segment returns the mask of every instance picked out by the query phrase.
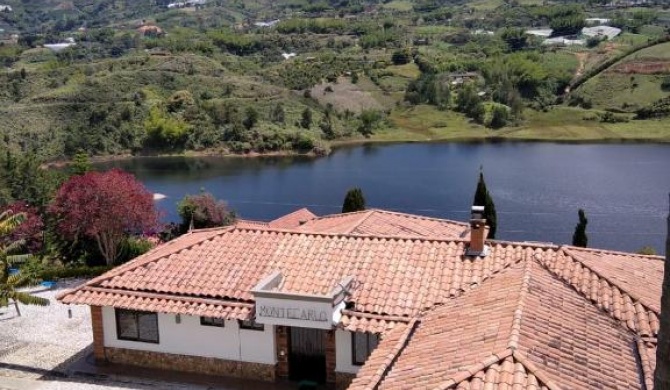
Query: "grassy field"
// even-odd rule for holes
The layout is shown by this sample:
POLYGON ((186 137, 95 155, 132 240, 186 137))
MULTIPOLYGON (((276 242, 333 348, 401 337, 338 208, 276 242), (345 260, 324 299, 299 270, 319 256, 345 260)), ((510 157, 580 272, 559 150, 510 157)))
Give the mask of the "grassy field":
POLYGON ((666 59, 670 60, 670 42, 659 44, 639 51, 626 58, 626 60, 639 59, 666 59))
POLYGON ((411 109, 397 110, 392 113, 391 119, 397 128, 375 134, 370 140, 377 141, 426 141, 449 140, 454 141, 496 139, 540 141, 579 142, 616 142, 623 141, 670 142, 670 119, 660 120, 633 121, 615 124, 603 123, 596 120, 584 120, 585 117, 594 117, 594 112, 582 109, 558 106, 547 112, 527 110, 525 114, 526 119, 522 125, 498 130, 491 130, 479 125, 471 123, 468 119, 459 114, 447 111, 440 111, 430 106, 418 106, 411 109))
POLYGON ((413 9, 413 5, 411 1, 403 0, 394 0, 392 1, 387 3, 383 6, 384 8, 392 10, 405 12, 410 11, 413 9))
POLYGON ((670 42, 653 46, 639 51, 628 56, 605 71, 589 80, 577 89, 574 94, 592 103, 593 108, 622 110, 631 112, 639 108, 650 104, 662 98, 670 96, 670 92, 662 90, 661 85, 663 79, 668 76, 661 71, 657 74, 644 74, 638 73, 647 66, 655 65, 663 67, 664 62, 667 69, 670 69, 670 42))

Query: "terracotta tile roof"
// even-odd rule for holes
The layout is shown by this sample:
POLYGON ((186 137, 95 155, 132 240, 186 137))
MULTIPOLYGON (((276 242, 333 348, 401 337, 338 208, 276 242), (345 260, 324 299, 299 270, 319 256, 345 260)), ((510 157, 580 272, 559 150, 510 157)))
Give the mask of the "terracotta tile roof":
POLYGON ((542 244, 489 241, 490 253, 484 258, 464 257, 468 225, 377 210, 315 218, 301 225, 301 217, 312 213, 299 211, 279 222, 284 228, 244 220, 232 227, 193 231, 58 297, 65 303, 113 306, 133 309, 243 319, 253 316, 253 289, 260 280, 277 271, 283 275, 277 291, 326 295, 344 278, 353 277, 340 325, 349 331, 382 333, 383 339, 353 383, 352 388, 398 389, 402 388, 469 389, 510 386, 514 389, 640 389, 652 380, 663 264, 662 258, 542 244))
MULTIPOLYGON (((137 291, 179 296, 207 298, 236 302, 254 302, 250 290, 262 279, 278 269, 284 275, 278 291, 313 294, 327 294, 345 277, 353 276, 355 281, 350 299, 352 311, 396 317, 411 317, 428 308, 441 304, 479 284, 504 268, 531 255, 532 250, 513 244, 498 244, 493 246, 490 255, 483 259, 475 259, 463 256, 466 246, 464 241, 406 238, 382 238, 363 236, 303 233, 262 229, 243 229, 231 227, 212 232, 194 233, 179 239, 168 248, 152 252, 87 283, 81 289, 96 287, 118 291, 137 291)), ((68 303, 92 304, 90 299, 69 297, 68 303)), ((374 321, 365 320, 377 333, 382 328, 374 321)), ((360 328, 361 320, 350 326, 360 328)))
POLYGON ((403 325, 409 322, 411 319, 407 317, 396 317, 364 313, 347 310, 342 310, 341 327, 346 330, 353 332, 385 333, 399 325, 403 325))
POLYGON ((518 382, 517 388, 580 389, 594 388, 605 389, 644 389, 645 378, 638 365, 637 337, 534 261, 530 259, 514 265, 482 285, 425 314, 415 326, 415 330, 407 337, 402 348, 395 348, 398 342, 384 337, 378 348, 360 371, 349 390, 372 388, 381 389, 459 389, 474 384, 478 387, 490 382, 490 388, 518 382), (375 366, 381 360, 392 362, 381 376, 375 366))
POLYGON ((302 208, 300 209, 288 214, 269 222, 268 225, 273 228, 284 229, 288 229, 295 228, 318 217, 306 208, 302 208))
POLYGON ((235 226, 239 228, 245 228, 249 229, 260 228, 266 227, 269 228, 269 222, 251 220, 239 219, 235 221, 235 226))
POLYGON ((179 314, 220 318, 245 320, 250 319, 255 305, 249 303, 227 302, 219 300, 193 298, 178 296, 168 296, 161 294, 137 293, 96 288, 83 288, 63 297, 62 302, 66 304, 86 302, 86 304, 94 306, 111 306, 124 309, 158 312, 172 314, 179 314))
POLYGON ((341 214, 334 214, 313 219, 301 226, 298 230, 309 232, 353 234, 354 235, 392 236, 434 237, 459 239, 468 237, 469 229, 469 224, 460 222, 376 209, 365 210, 365 211, 341 214))
POLYGON ((660 261, 652 257, 629 254, 625 256, 604 252, 599 255, 592 251, 581 250, 571 247, 563 247, 560 255, 552 258, 545 257, 539 258, 540 262, 555 275, 567 283, 602 310, 621 322, 626 327, 644 337, 657 335, 659 327, 659 312, 651 306, 659 307, 652 298, 653 292, 657 291, 656 302, 660 302, 660 286, 662 282, 662 273, 655 272, 660 261), (633 286, 636 277, 639 282, 644 281, 645 286, 633 286), (649 274, 642 276, 632 276, 648 270, 649 274), (622 262, 626 262, 627 270, 619 268, 622 262), (631 281, 624 280, 627 274, 631 275, 631 281), (637 294, 645 297, 645 301, 639 300, 637 294), (643 291, 645 287, 649 287, 649 291, 643 291), (652 280, 655 274, 657 279, 652 280), (628 292, 633 290, 635 294, 628 292), (612 264, 607 263, 612 260, 612 264), (648 302, 649 306, 643 302, 648 302))
POLYGON ((564 251, 568 254, 624 290, 632 297, 655 311, 660 313, 660 299, 662 286, 664 259, 659 256, 649 256, 611 251, 568 247, 564 247, 564 251))
POLYGON ((654 386, 654 373, 656 366, 656 353, 657 345, 656 340, 648 340, 638 339, 637 345, 640 356, 640 363, 644 376, 647 390, 652 390, 654 386))

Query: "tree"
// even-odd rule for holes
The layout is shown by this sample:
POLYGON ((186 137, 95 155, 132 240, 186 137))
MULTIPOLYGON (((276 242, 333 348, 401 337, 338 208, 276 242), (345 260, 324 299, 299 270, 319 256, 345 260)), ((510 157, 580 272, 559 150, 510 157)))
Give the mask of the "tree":
POLYGON ((651 246, 647 246, 644 246, 635 253, 643 255, 648 255, 652 256, 657 255, 656 250, 651 246))
POLYGON ((510 52, 521 50, 527 47, 528 43, 528 36, 523 28, 519 28, 510 27, 504 29, 500 37, 507 43, 508 48, 510 52))
POLYGON ((178 203, 178 212, 182 220, 182 230, 185 231, 191 224, 195 228, 206 228, 230 225, 234 222, 236 217, 234 212, 230 211, 226 203, 215 198, 211 193, 204 192, 197 195, 187 195, 178 203))
POLYGON ((654 377, 654 390, 670 390, 670 264, 670 212, 667 218, 666 256, 664 270, 664 277, 662 287, 662 291, 660 317, 660 327, 658 335, 658 339, 656 355, 656 367, 654 377))
POLYGON ((491 113, 491 118, 489 123, 489 127, 494 129, 498 129, 504 127, 507 123, 509 119, 509 112, 507 107, 499 104, 495 104, 492 108, 491 113))
POLYGON ((285 112, 282 104, 278 103, 271 112, 271 120, 273 123, 280 124, 285 124, 285 112))
POLYGON ((37 305, 44 306, 49 305, 49 300, 44 298, 34 296, 26 292, 18 291, 16 289, 29 285, 32 280, 21 272, 10 275, 9 268, 29 259, 30 255, 21 254, 21 255, 16 254, 23 247, 23 240, 18 240, 14 241, 8 239, 17 229, 25 219, 25 214, 21 213, 13 213, 10 209, 0 214, 0 307, 8 305, 10 300, 12 300, 19 317, 21 314, 19 308, 18 303, 29 305, 37 305))
POLYGON ((486 220, 486 225, 489 226, 489 234, 487 238, 494 239, 497 231, 497 215, 494 202, 487 188, 484 178, 482 169, 480 169, 479 179, 476 190, 473 202, 473 206, 484 206, 484 217, 486 220))
POLYGON ((92 170, 92 167, 88 155, 84 152, 80 150, 73 158, 72 163, 70 167, 70 171, 72 175, 82 175, 92 170))
POLYGON ((406 50, 397 50, 392 54, 391 61, 392 61, 394 65, 403 65, 408 63, 411 61, 411 57, 408 51, 406 50))
POLYGON ((588 223, 588 219, 586 218, 585 213, 583 209, 578 210, 579 221, 576 226, 572 241, 572 245, 579 247, 583 247, 586 248, 588 243, 588 238, 586 232, 586 228, 588 223))
POLYGON ((300 126, 305 129, 309 129, 311 127, 312 121, 312 112, 310 108, 305 108, 305 109, 302 113, 301 117, 300 126))
POLYGON ((23 248, 32 253, 40 252, 43 245, 44 223, 38 209, 29 205, 24 201, 18 201, 1 208, 2 213, 17 214, 22 214, 23 218, 22 223, 18 226, 10 233, 0 237, 0 245, 10 246, 11 242, 19 241, 23 242, 23 248))
POLYGON ((250 106, 246 108, 245 113, 245 119, 243 120, 243 124, 246 129, 249 130, 255 126, 259 119, 259 115, 258 112, 252 107, 250 106))
POLYGON ((382 120, 382 116, 380 112, 376 110, 372 109, 367 109, 362 111, 359 117, 360 121, 360 125, 358 127, 358 131, 363 135, 367 137, 373 134, 374 130, 378 123, 382 120))
POLYGON ((342 213, 346 213, 365 210, 366 204, 364 196, 362 190, 359 188, 351 188, 347 193, 344 200, 342 209, 342 213))
POLYGON ((120 254, 120 245, 127 236, 153 230, 158 226, 158 213, 155 207, 152 194, 133 175, 116 169, 105 172, 89 172, 80 176, 74 176, 61 186, 48 210, 57 221, 57 232, 65 238, 75 241, 84 237, 93 239, 108 265, 115 264, 120 254))

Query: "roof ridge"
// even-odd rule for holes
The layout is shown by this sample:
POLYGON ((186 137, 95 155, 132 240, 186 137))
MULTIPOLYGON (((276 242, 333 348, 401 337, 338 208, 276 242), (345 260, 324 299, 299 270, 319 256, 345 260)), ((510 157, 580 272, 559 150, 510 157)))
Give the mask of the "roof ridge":
MULTIPOLYGON (((150 251, 129 262, 112 269, 105 273, 73 289, 68 289, 57 295, 56 299, 60 299, 66 295, 82 290, 86 287, 93 287, 103 281, 115 277, 166 257, 165 255, 157 257, 151 257, 160 249, 164 249, 163 245, 158 245, 150 251)), ((212 236, 207 236, 170 254, 179 253, 203 242, 225 233, 236 229, 235 225, 220 228, 220 233, 212 236)), ((170 246, 174 245, 180 240, 184 239, 193 235, 193 232, 187 232, 174 240, 168 241, 165 245, 170 246)))
POLYGON ((654 368, 652 363, 649 358, 648 354, 645 350, 648 344, 656 345, 657 343, 653 341, 645 340, 639 337, 638 337, 635 344, 640 361, 640 367, 642 371, 642 375, 647 389, 652 390, 654 386, 653 382, 654 372, 654 368))
POLYGON ((528 296, 532 269, 531 271, 532 264, 532 260, 525 259, 523 279, 517 307, 514 312, 512 327, 508 344, 508 348, 514 351, 518 348, 519 340, 521 333, 521 323, 524 312, 526 297, 528 296))
POLYGON ((321 216, 318 216, 312 220, 318 220, 329 219, 340 218, 357 214, 360 214, 369 213, 375 209, 364 209, 366 210, 362 210, 344 213, 339 213, 329 214, 321 216))
POLYGON ((626 252, 607 249, 595 248, 586 248, 578 247, 571 245, 564 244, 560 247, 569 250, 584 251, 594 253, 600 253, 616 255, 628 256, 645 258, 653 260, 665 261, 664 257, 659 255, 646 255, 633 252, 626 252))
POLYGON ((624 288, 618 283, 587 265, 584 261, 580 256, 580 255, 568 250, 567 248, 562 247, 558 249, 581 264, 581 266, 587 269, 598 277, 604 280, 611 285, 614 286, 622 292, 630 296, 634 303, 638 303, 648 310, 660 315, 660 312, 654 309, 643 303, 640 297, 624 288))
POLYGON ((446 390, 453 386, 462 382, 475 375, 476 373, 504 360, 514 354, 511 348, 507 348, 502 351, 493 354, 483 360, 453 374, 449 379, 435 387, 434 390, 446 390))
POLYGON ((418 317, 414 317, 407 325, 407 327, 397 342, 392 350, 387 356, 383 363, 372 377, 370 383, 363 388, 366 390, 376 390, 397 360, 399 356, 408 344, 418 325, 421 321, 418 317))
POLYGON ((352 227, 345 230, 344 233, 346 234, 350 234, 355 230, 369 218, 373 215, 375 211, 374 210, 370 210, 370 211, 364 214, 362 218, 355 223, 352 227))
POLYGON ((517 350, 512 353, 513 358, 523 365, 526 369, 526 370, 532 374, 542 382, 550 390, 561 390, 561 387, 557 384, 547 375, 539 368, 533 363, 520 353, 517 350))
MULTIPOLYGON (((422 237, 416 236, 396 235, 382 236, 371 234, 356 234, 336 232, 319 232, 270 227, 261 229, 252 227, 230 225, 233 229, 230 230, 261 232, 259 233, 266 233, 270 232, 297 235, 319 236, 332 237, 343 237, 355 239, 399 240, 415 241, 438 242, 446 242, 465 243, 470 241, 468 239, 448 237, 430 236, 424 236, 422 237)), ((509 242, 510 246, 511 245, 520 243, 509 242)))
POLYGON ((400 215, 405 216, 410 218, 427 220, 452 223, 465 226, 469 226, 468 222, 464 222, 450 219, 434 217, 417 214, 408 213, 397 211, 380 209, 372 208, 371 211, 375 211, 384 214, 389 214, 400 215))

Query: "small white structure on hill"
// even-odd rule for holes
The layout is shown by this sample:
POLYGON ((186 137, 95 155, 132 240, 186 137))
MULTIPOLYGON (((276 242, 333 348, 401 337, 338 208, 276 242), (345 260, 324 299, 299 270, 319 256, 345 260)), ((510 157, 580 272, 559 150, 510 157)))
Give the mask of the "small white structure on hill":
POLYGON ((293 52, 289 53, 282 53, 282 57, 286 60, 297 56, 297 54, 293 52))
POLYGON ((550 37, 553 31, 552 29, 535 29, 533 30, 527 30, 526 33, 527 34, 542 37, 550 37))
POLYGON ((585 21, 588 26, 590 26, 607 25, 610 21, 610 19, 604 18, 586 18, 585 21))
POLYGON ((11 6, 7 5, 0 5, 0 12, 12 12, 13 10, 11 6))
POLYGON ((279 23, 281 21, 278 19, 270 21, 268 21, 255 22, 254 25, 254 26, 259 27, 272 27, 279 23))

